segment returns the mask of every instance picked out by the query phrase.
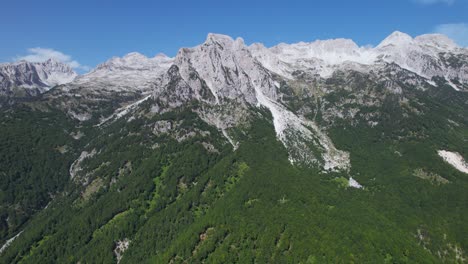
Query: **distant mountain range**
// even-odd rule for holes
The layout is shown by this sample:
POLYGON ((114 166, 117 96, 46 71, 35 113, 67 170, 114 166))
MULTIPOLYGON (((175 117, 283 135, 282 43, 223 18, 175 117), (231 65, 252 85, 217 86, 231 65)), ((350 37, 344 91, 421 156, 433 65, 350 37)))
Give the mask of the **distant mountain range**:
MULTIPOLYGON (((443 35, 437 34, 422 35, 414 38, 404 33, 396 31, 385 39, 377 47, 360 47, 349 39, 318 40, 310 43, 302 42, 294 44, 281 44, 267 49, 262 43, 255 43, 247 47, 241 38, 234 41, 228 36, 216 34, 209 34, 206 43, 213 42, 220 46, 227 45, 237 45, 237 49, 230 55, 238 57, 253 58, 265 68, 286 78, 293 78, 293 73, 299 70, 318 75, 323 78, 329 77, 337 70, 354 70, 367 73, 388 64, 394 63, 401 68, 412 72, 432 82, 433 77, 442 78, 456 90, 466 90, 468 81, 468 67, 466 63, 468 56, 468 50, 458 46, 450 39, 443 35)), ((184 58, 186 49, 181 49, 176 58, 170 58, 162 54, 152 58, 148 58, 141 54, 135 52, 127 55, 122 58, 115 57, 106 62, 99 65, 89 73, 79 76, 68 66, 64 64, 51 59, 42 63, 31 63, 24 61, 0 64, 0 86, 4 95, 11 95, 14 88, 23 88, 28 96, 44 92, 55 86, 70 83, 77 85, 97 86, 108 83, 116 89, 133 89, 144 90, 148 88, 149 83, 155 80, 168 70, 171 65, 177 65, 184 58)))
POLYGON ((50 59, 44 62, 36 62, 36 63, 24 61, 0 64, 0 95, 13 96, 33 96, 44 92, 55 86, 72 82, 77 75, 72 69, 72 68, 67 65, 52 59, 50 59))

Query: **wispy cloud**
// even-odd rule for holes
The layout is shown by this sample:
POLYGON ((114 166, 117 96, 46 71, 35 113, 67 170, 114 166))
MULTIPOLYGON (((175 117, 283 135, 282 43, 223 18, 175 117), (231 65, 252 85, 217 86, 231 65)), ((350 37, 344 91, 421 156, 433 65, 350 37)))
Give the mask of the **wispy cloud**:
POLYGON ((414 2, 425 5, 429 5, 441 3, 444 4, 451 5, 456 1, 454 0, 413 0, 414 2))
POLYGON ((434 30, 435 32, 443 34, 454 40, 457 44, 463 47, 468 47, 468 24, 466 23, 455 23, 451 24, 443 24, 436 26, 434 30))
POLYGON ((31 48, 27 50, 29 54, 22 56, 18 56, 14 58, 15 61, 24 60, 31 62, 41 62, 45 61, 49 59, 53 59, 61 62, 66 64, 75 69, 85 71, 89 71, 90 67, 81 64, 77 61, 72 59, 72 57, 59 51, 53 49, 36 47, 37 48, 31 48))

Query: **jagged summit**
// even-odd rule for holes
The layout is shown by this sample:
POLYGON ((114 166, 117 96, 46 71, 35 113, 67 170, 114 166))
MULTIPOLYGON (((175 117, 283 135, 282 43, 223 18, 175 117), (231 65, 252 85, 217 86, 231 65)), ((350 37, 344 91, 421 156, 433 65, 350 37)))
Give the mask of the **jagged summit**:
POLYGON ((234 41, 233 38, 227 35, 214 33, 208 33, 205 43, 217 42, 220 43, 230 43, 234 41))
MULTIPOLYGON (((271 48, 267 48, 260 44, 253 44, 249 48, 253 55, 269 70, 288 78, 293 78, 292 73, 297 70, 301 70, 317 74, 324 78, 330 77, 336 70, 343 69, 368 72, 377 65, 388 63, 394 63, 407 70, 415 73, 429 80, 436 76, 452 80, 457 79, 464 83, 468 83, 468 71, 466 66, 452 68, 454 64, 448 64, 445 57, 441 57, 442 53, 450 52, 454 56, 459 57, 467 56, 468 50, 459 47, 448 37, 438 34, 431 34, 423 35, 413 38, 405 33, 395 31, 374 48, 360 47, 350 39, 319 40, 312 42, 301 42, 293 44, 282 43, 271 48)), ((459 89, 454 83, 454 88, 459 89)))
POLYGON ((16 89, 20 88, 25 89, 25 93, 28 95, 35 95, 46 91, 55 86, 68 83, 74 80, 77 75, 69 65, 63 63, 53 59, 49 59, 43 62, 30 62, 23 60, 17 62, 0 64, 0 95, 7 95, 11 93, 12 89, 16 89))
POLYGON ((57 65, 64 64, 54 58, 50 58, 43 62, 44 64, 53 65, 57 65))
POLYGON ((235 110, 229 113, 229 117, 223 116, 223 111, 211 111, 203 112, 202 116, 206 122, 215 126, 222 131, 225 136, 235 148, 236 144, 230 138, 226 130, 244 117, 240 114, 245 109, 251 107, 260 107, 268 109, 272 113, 274 127, 278 138, 289 151, 291 162, 296 163, 318 164, 327 170, 347 169, 349 164, 349 158, 346 153, 336 149, 325 134, 321 133, 314 123, 308 121, 292 112, 281 103, 279 93, 280 84, 275 79, 273 75, 251 52, 252 48, 264 49, 263 45, 246 46, 240 37, 235 40, 225 35, 209 34, 206 42, 193 48, 184 48, 180 50, 175 59, 174 64, 165 76, 165 85, 154 94, 154 99, 164 103, 158 105, 156 109, 181 106, 187 101, 196 99, 212 107, 219 106, 229 108, 230 102, 235 102, 235 110), (313 154, 307 142, 314 145, 316 150, 324 155, 323 161, 319 161, 317 157, 318 153, 313 154), (292 138, 298 139, 293 142, 292 138))
POLYGON ((411 44, 413 40, 413 38, 409 35, 405 33, 399 31, 395 31, 383 40, 377 47, 378 48, 382 48, 390 45, 395 46, 397 46, 411 44))
POLYGON ((206 86, 214 97, 217 103, 220 98, 225 98, 234 99, 241 98, 251 102, 256 102, 255 91, 255 86, 261 86, 270 96, 275 96, 272 82, 268 80, 268 74, 264 69, 252 55, 241 37, 235 40, 225 35, 210 33, 204 43, 198 46, 191 48, 183 48, 179 50, 174 63, 178 68, 182 79, 193 87, 198 87, 197 90, 200 90, 202 86, 206 86), (204 81, 202 84, 192 76, 197 76, 204 81))
POLYGON ((204 45, 208 45, 215 44, 219 46, 217 47, 224 48, 224 47, 240 49, 245 48, 245 44, 243 39, 240 37, 236 38, 235 40, 231 37, 227 35, 213 33, 209 33, 207 36, 206 41, 202 44, 204 45))
MULTIPOLYGON (((219 91, 230 94, 229 98, 237 98, 239 92, 253 91, 254 87, 260 83, 271 83, 264 69, 290 79, 297 70, 306 71, 327 79, 337 70, 353 70, 367 72, 383 63, 394 63, 429 80, 436 76, 445 78, 452 83, 454 88, 460 89, 454 80, 463 83, 468 83, 468 72, 466 64, 447 63, 448 58, 453 62, 468 55, 467 49, 458 47, 452 39, 440 34, 428 34, 414 37, 396 30, 386 38, 377 46, 373 48, 359 46, 353 40, 342 38, 290 44, 281 43, 268 49, 262 43, 255 43, 247 47, 242 38, 233 38, 228 35, 209 33, 204 43, 192 48, 181 48, 174 59, 163 54, 159 54, 151 58, 137 52, 131 52, 122 57, 114 57, 99 65, 87 74, 78 77, 73 84, 98 88, 104 85, 109 89, 149 90, 172 65, 177 66, 183 79, 190 82, 189 72, 196 72, 204 82, 216 99, 219 91)), ((0 65, 4 77, 0 80, 3 87, 40 87, 42 92, 55 85, 72 82, 77 76, 70 67, 52 59, 44 62, 33 64, 23 61, 0 65), (19 81, 14 80, 18 75, 19 81), (16 72, 10 68, 16 68, 16 72)), ((271 85, 266 85, 270 96, 275 97, 275 92, 271 85)), ((249 95, 254 102, 254 97, 249 95)))
POLYGON ((413 45, 426 47, 430 47, 438 49, 449 50, 453 50, 457 48, 460 48, 453 40, 442 34, 425 34, 417 36, 414 38, 407 34, 399 31, 395 31, 381 42, 377 47, 377 49, 381 48, 385 48, 386 46, 401 47, 407 45, 413 45))

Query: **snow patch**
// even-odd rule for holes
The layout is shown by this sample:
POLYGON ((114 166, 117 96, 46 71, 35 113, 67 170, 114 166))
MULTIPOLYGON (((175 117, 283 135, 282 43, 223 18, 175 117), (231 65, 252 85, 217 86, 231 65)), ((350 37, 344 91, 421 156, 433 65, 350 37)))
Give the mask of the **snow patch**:
POLYGON ((351 177, 350 177, 348 186, 351 187, 359 189, 361 189, 364 187, 356 181, 356 180, 351 177))
POLYGON ((94 148, 91 152, 83 151, 80 155, 78 159, 74 161, 70 167, 70 169, 69 171, 71 179, 72 179, 76 176, 78 172, 82 170, 81 166, 80 166, 81 164, 86 158, 94 156, 97 153, 95 149, 94 148))
POLYGON ((468 164, 460 154, 456 152, 452 152, 444 150, 439 150, 437 154, 441 157, 448 163, 458 170, 464 173, 468 173, 468 164))
POLYGON ((448 83, 454 90, 459 91, 461 90, 456 86, 458 85, 456 85, 451 81, 447 78, 446 79, 448 83))
POLYGON ((23 231, 20 232, 16 235, 5 242, 5 243, 0 249, 0 254, 4 252, 11 244, 16 239, 20 236, 23 231))
POLYGON ((82 122, 91 119, 91 114, 87 113, 76 113, 73 111, 69 111, 68 114, 73 118, 78 120, 82 122))
POLYGON ((139 105, 149 99, 152 95, 148 95, 142 99, 131 104, 125 106, 118 109, 110 116, 106 118, 105 118, 97 125, 98 127, 102 125, 113 118, 118 119, 124 116, 134 109, 139 105))
POLYGON ((231 137, 230 137, 225 129, 222 129, 222 133, 226 138, 228 141, 233 147, 234 151, 237 150, 238 146, 238 143, 234 142, 231 137))
POLYGON ((432 86, 437 86, 437 85, 434 81, 430 80, 426 80, 426 82, 432 86))

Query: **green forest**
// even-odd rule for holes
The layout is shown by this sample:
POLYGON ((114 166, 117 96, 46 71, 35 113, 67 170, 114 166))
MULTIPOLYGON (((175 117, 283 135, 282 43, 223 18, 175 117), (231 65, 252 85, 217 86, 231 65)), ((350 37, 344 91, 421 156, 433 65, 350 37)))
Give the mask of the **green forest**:
POLYGON ((405 115, 390 97, 381 110, 379 125, 372 127, 359 123, 335 122, 328 133, 337 147, 350 153, 351 171, 323 173, 320 169, 293 165, 288 160, 288 152, 276 137, 270 113, 264 109, 254 109, 256 118, 238 134, 239 148, 234 151, 221 132, 201 120, 193 110, 197 105, 179 108, 167 113, 128 120, 122 119, 97 128, 92 122, 79 123, 51 107, 38 110, 36 103, 18 105, 13 108, 3 109, 0 119, 0 244, 21 232, 6 250, 0 254, 0 263, 144 263, 463 263, 467 261, 468 243, 468 176, 450 166, 437 155, 437 149, 451 149, 467 157, 468 120, 459 113, 467 113, 467 95, 460 96, 445 90, 446 97, 434 90, 419 98, 421 102, 407 107, 424 108, 424 114, 405 115), (179 141, 167 133, 155 134, 152 125, 161 121, 176 124, 178 131, 203 131, 179 141), (70 179, 70 168, 83 152, 92 153, 92 158, 83 159, 74 179, 70 179), (350 176, 365 187, 357 190, 348 186, 350 176), (124 244, 123 254, 115 248, 124 244), (459 126, 449 125, 448 118, 459 126))

